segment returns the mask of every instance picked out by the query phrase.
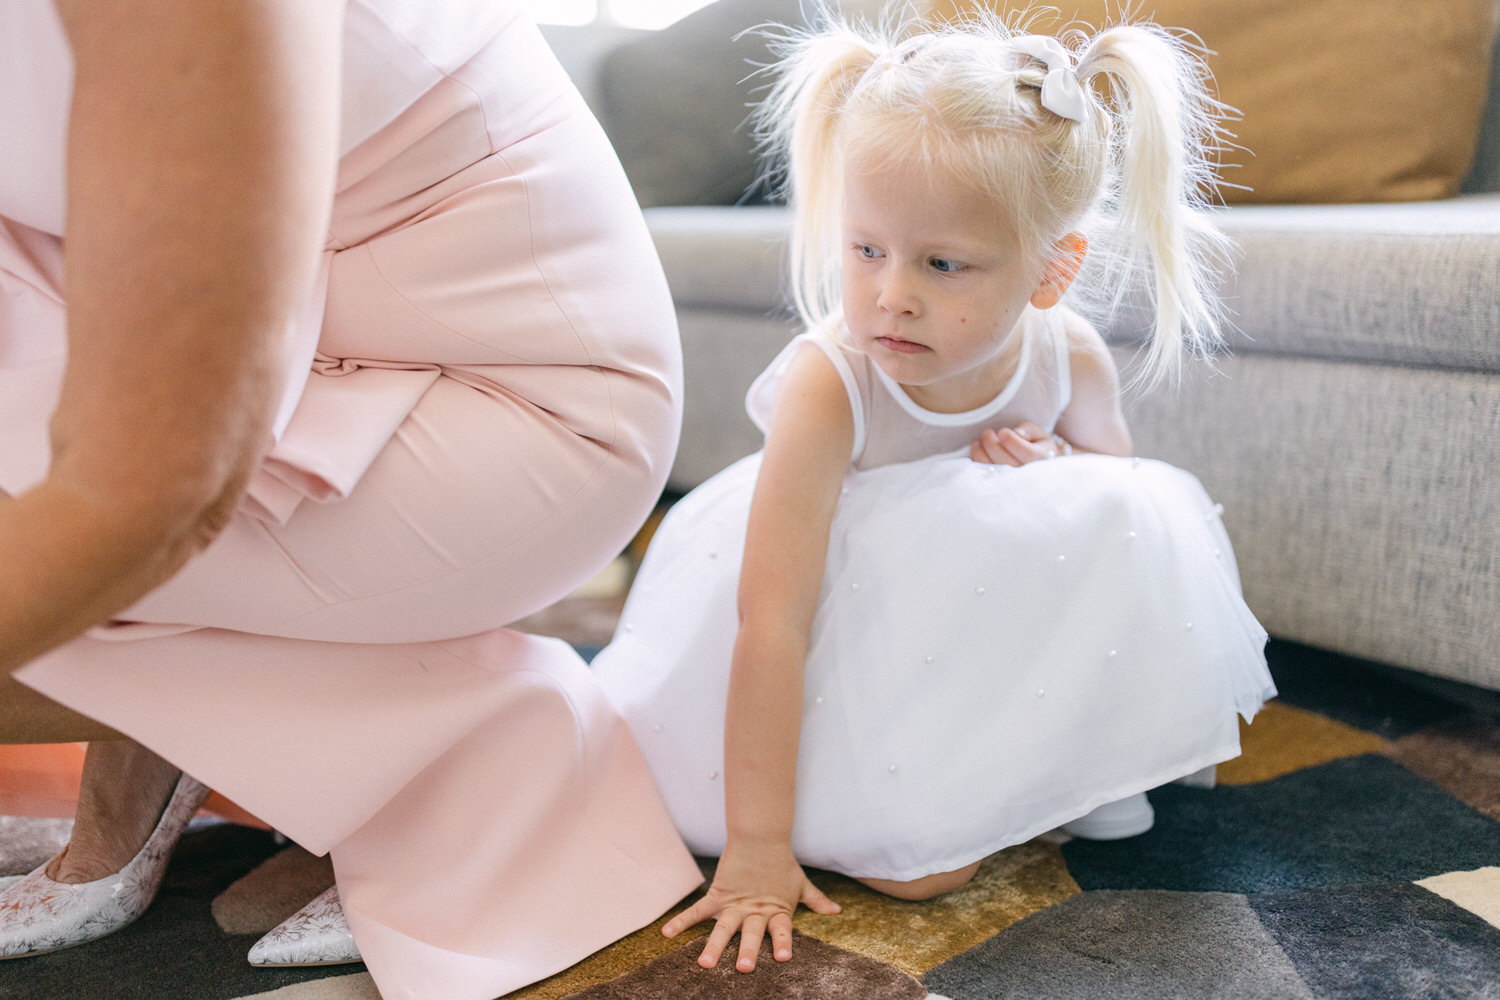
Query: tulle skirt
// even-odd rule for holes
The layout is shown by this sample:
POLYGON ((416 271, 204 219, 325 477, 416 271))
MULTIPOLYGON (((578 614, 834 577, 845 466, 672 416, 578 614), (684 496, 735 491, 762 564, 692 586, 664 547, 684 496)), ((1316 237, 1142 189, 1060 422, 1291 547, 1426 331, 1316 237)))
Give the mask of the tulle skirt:
MULTIPOLYGON (((1242 600, 1232 551, 1217 508, 1192 475, 1161 462, 1089 455, 1008 468, 944 456, 848 474, 837 510, 806 664, 793 848, 802 863, 861 877, 905 880, 957 868, 1083 815, 1095 807, 1163 784, 1239 754, 1237 714, 1248 720, 1275 691, 1263 657, 1266 634, 1242 600)), ((675 505, 651 546, 613 641, 593 667, 640 742, 677 825, 694 853, 717 855, 724 845, 723 718, 737 619, 735 601, 748 509, 761 457, 757 453, 724 471, 675 505)))

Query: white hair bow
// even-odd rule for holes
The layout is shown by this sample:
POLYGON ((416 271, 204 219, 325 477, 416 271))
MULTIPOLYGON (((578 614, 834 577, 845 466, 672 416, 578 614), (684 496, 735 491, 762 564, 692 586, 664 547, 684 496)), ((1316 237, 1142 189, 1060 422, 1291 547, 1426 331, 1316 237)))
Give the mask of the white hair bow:
POLYGON ((1047 72, 1042 85, 1040 98, 1043 106, 1059 116, 1078 122, 1085 121, 1087 100, 1082 87, 1073 69, 1071 56, 1056 38, 1039 35, 1022 35, 1011 40, 1017 49, 1032 56, 1045 64, 1047 72))

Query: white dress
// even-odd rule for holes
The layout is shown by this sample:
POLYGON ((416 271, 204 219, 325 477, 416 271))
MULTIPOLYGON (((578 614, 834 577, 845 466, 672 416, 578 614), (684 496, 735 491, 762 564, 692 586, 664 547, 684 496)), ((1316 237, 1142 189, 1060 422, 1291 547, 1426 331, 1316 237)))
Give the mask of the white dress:
MULTIPOLYGON (((809 334, 796 339, 749 390, 751 416, 765 428, 778 377, 801 342, 818 343, 843 375, 856 422, 854 453, 833 522, 826 567, 807 657, 792 848, 802 863, 855 876, 905 880, 961 867, 1118 800, 1239 755, 1237 714, 1249 719, 1275 691, 1262 654, 1266 635, 1241 598, 1236 565, 1216 506, 1191 474, 1157 461, 1083 454, 1014 468, 972 462, 966 447, 982 427, 1009 427, 1027 418, 1050 430, 1069 399, 1066 345, 1029 309, 1027 343, 1013 380, 994 401, 964 414, 923 411, 860 352, 809 334)), ((594 661, 595 672, 636 735, 686 843, 697 854, 718 855, 724 846, 723 716, 736 623, 735 599, 748 510, 760 460, 759 452, 724 470, 675 505, 654 538, 612 643, 594 661)))

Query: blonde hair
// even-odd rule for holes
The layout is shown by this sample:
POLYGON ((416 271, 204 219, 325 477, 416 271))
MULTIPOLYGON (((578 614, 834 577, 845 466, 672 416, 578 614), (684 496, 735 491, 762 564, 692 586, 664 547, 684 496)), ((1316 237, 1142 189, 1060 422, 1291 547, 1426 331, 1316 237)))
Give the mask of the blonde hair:
POLYGON ((1206 68, 1185 43, 1155 24, 1122 24, 1091 34, 1074 30, 1059 39, 1076 63, 1074 70, 1085 99, 1079 122, 1044 107, 1040 93, 1048 68, 1014 43, 1022 35, 989 13, 941 26, 890 18, 878 25, 855 24, 823 11, 809 31, 787 31, 773 41, 775 82, 755 117, 772 174, 780 171, 793 211, 790 287, 793 303, 804 321, 817 328, 839 314, 844 164, 856 153, 864 163, 939 163, 1005 209, 1020 240, 1022 259, 1038 273, 1058 255, 1058 241, 1071 231, 1082 231, 1092 245, 1084 279, 1076 283, 1086 308, 1112 309, 1141 276, 1155 309, 1155 326, 1140 380, 1148 385, 1178 372, 1183 349, 1206 357, 1221 345, 1219 304, 1214 290, 1228 243, 1202 211, 1215 182, 1207 155, 1215 148, 1223 108, 1208 94, 1206 68), (1099 75, 1110 78, 1110 96, 1102 98, 1093 84, 1099 75))

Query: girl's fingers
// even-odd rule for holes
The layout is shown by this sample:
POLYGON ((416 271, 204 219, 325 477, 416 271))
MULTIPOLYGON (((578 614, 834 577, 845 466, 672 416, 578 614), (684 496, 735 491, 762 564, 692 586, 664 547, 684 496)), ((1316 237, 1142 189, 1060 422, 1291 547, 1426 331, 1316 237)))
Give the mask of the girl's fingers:
POLYGON ((971 460, 989 464, 1017 465, 1016 460, 1003 448, 1001 435, 991 429, 984 429, 971 445, 971 460))
POLYGON ((784 963, 792 958, 792 925, 791 918, 785 914, 776 914, 770 920, 768 926, 774 960, 784 963))
POLYGON ((1006 455, 1008 464, 1018 465, 1023 464, 1032 458, 1030 453, 1031 443, 1012 429, 1008 428, 1002 432, 1000 439, 1000 446, 1006 455))
POLYGON ((666 923, 662 929, 663 935, 670 938, 695 925, 706 918, 706 898, 700 900, 692 906, 677 915, 666 923))
POLYGON ((749 914, 740 927, 740 944, 736 968, 741 972, 752 972, 755 968, 760 946, 767 924, 766 918, 758 914, 749 914))
POLYGON ((1026 440, 1034 442, 1042 440, 1048 436, 1039 426, 1032 422, 1028 421, 1023 421, 1013 429, 1026 440))
POLYGON ((840 906, 809 880, 805 884, 800 902, 814 912, 823 915, 835 915, 842 911, 840 906))
MULTIPOLYGON (((698 964, 704 968, 715 968, 736 933, 740 938, 735 968, 742 972, 750 972, 755 969, 762 940, 769 934, 773 956, 780 963, 792 958, 792 919, 790 910, 779 909, 768 918, 764 913, 748 912, 733 906, 720 908, 706 896, 667 922, 662 929, 664 936, 672 937, 706 919, 717 917, 698 959, 698 964)), ((804 877, 803 886, 799 902, 818 914, 833 915, 840 912, 840 906, 804 877)))
POLYGON ((738 921, 725 914, 715 925, 698 960, 700 966, 706 968, 715 967, 737 928, 738 921))
POLYGON ((1018 465, 1055 456, 1055 448, 1049 436, 1045 435, 1038 441, 1033 441, 1015 429, 1008 428, 1002 434, 1002 446, 1018 465))

